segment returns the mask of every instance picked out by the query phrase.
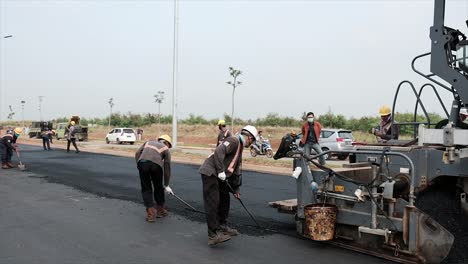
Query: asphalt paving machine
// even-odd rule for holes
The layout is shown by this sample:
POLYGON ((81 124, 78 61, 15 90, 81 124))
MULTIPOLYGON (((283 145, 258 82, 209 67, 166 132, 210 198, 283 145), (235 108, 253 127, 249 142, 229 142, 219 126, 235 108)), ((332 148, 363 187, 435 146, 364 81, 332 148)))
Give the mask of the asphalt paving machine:
MULTIPOLYGON (((463 32, 444 26, 445 0, 435 0, 434 11, 434 25, 430 28, 431 52, 416 57, 412 64, 414 71, 430 81, 417 91, 410 81, 401 82, 396 92, 393 104, 394 111, 400 89, 404 87, 411 88, 416 97, 414 122, 401 123, 395 122, 394 126, 410 126, 413 133, 413 140, 390 140, 384 144, 362 145, 351 151, 350 162, 339 169, 331 169, 314 162, 318 155, 305 157, 294 135, 286 134, 274 158, 293 157, 293 173, 297 186, 297 199, 269 203, 280 211, 294 213, 297 233, 313 240, 323 241, 368 254, 374 255, 402 263, 468 263, 468 128, 460 114, 468 108, 468 42, 463 32), (453 102, 449 112, 444 108, 448 119, 432 124, 421 99, 421 92, 428 87, 432 89, 443 106, 438 92, 441 88, 453 95, 453 102), (430 55, 430 73, 426 74, 415 67, 415 61, 430 55), (422 122, 415 122, 419 106, 428 120, 422 122), (309 169, 312 162, 317 169, 309 169)), ((321 155, 332 154, 329 150, 321 155)))

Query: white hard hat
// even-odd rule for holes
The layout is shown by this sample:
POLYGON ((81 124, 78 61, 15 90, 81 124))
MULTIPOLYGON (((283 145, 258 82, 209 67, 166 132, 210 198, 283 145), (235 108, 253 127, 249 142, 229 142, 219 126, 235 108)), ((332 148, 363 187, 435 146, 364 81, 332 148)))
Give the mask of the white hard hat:
POLYGON ((245 126, 242 130, 243 131, 247 131, 249 133, 255 138, 257 137, 258 133, 257 129, 254 126, 249 125, 245 126))
POLYGON ((468 112, 467 108, 463 107, 462 109, 461 107, 459 114, 461 122, 465 124, 468 124, 468 112))

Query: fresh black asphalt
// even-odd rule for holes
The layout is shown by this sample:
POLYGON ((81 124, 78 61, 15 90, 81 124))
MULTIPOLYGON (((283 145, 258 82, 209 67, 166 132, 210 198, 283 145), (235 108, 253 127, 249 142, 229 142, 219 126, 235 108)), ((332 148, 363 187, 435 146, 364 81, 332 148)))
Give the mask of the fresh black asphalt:
MULTIPOLYGON (((244 171, 241 197, 247 207, 256 218, 262 228, 255 228, 253 222, 237 201, 231 199, 230 223, 241 231, 242 247, 249 241, 256 241, 238 261, 227 261, 234 263, 258 263, 268 260, 267 263, 299 263, 293 260, 302 259, 297 247, 307 249, 304 253, 304 260, 319 257, 314 263, 385 263, 382 260, 372 257, 299 238, 295 233, 294 215, 279 214, 275 209, 268 207, 268 202, 278 200, 295 198, 295 180, 291 177, 244 171), (261 252, 266 255, 256 261, 253 252, 261 252), (263 243, 269 247, 268 252, 264 252, 261 245, 263 243), (295 249, 289 248, 295 244, 295 249), (251 261, 239 261, 242 259, 251 261)), ((27 172, 14 172, 8 169, 8 174, 29 174, 29 180, 41 180, 39 188, 44 188, 49 185, 54 186, 70 186, 77 192, 91 195, 95 197, 110 198, 105 200, 120 204, 130 202, 131 206, 125 205, 141 215, 128 221, 141 221, 141 225, 149 225, 143 221, 144 209, 141 200, 138 172, 133 158, 83 152, 79 153, 67 153, 61 149, 46 151, 36 146, 22 145, 22 160, 28 168, 27 172)), ((206 228, 203 214, 188 210, 186 206, 174 198, 166 196, 168 207, 171 213, 170 221, 177 222, 165 227, 163 232, 159 234, 158 239, 183 247, 184 251, 199 251, 198 247, 202 247, 204 252, 206 245, 206 228), (196 233, 188 236, 181 242, 172 237, 164 238, 162 233, 181 232, 186 229, 196 233), (193 236, 197 237, 196 242, 184 240, 193 236), (197 243, 196 247, 191 244, 197 243)), ((197 209, 203 211, 201 180, 198 170, 198 166, 173 163, 171 185, 175 193, 197 209)), ((95 248, 98 252, 101 244, 104 250, 97 254, 99 258, 88 263, 106 263, 106 249, 113 247, 109 244, 112 239, 97 241, 93 238, 89 240, 88 246, 84 236, 80 242, 83 247, 95 248)), ((108 219, 98 220, 106 217, 99 214, 87 227, 92 231, 114 223, 108 219)), ((55 238, 48 242, 47 232, 33 231, 33 235, 45 237, 36 239, 45 241, 53 247, 62 239, 55 238)), ((211 262, 213 255, 192 259, 193 264, 211 262)), ((187 263, 179 258, 175 261, 165 258, 161 258, 154 263, 187 263)), ((2 218, 0 222, 0 230, 6 230, 5 226, 12 224, 10 218, 2 218)), ((112 211, 112 205, 100 205, 113 214, 124 214, 121 209, 112 211)), ((142 231, 128 225, 124 228, 132 234, 132 239, 137 240, 133 233, 142 231)), ((234 251, 242 250, 237 242, 229 242, 221 248, 238 247, 234 251)), ((37 197, 42 194, 31 189, 32 200, 44 198, 37 197)), ((10 256, 7 263, 31 263, 31 262, 15 261, 15 256, 10 256)), ((143 256, 136 263, 146 263, 147 256, 143 256)), ((41 214, 41 209, 34 206, 34 212, 41 214)), ((67 230, 66 225, 57 219, 63 229, 67 230)), ((228 256, 218 251, 217 255, 222 258, 228 256)), ((68 231, 63 231, 60 238, 65 238, 68 231)), ((124 244, 117 244, 122 250, 126 250, 124 244)), ((0 239, 0 246, 9 243, 0 239)), ((146 232, 142 237, 152 237, 146 232)), ((88 207, 90 215, 95 211, 88 207)), ((12 186, 18 183, 8 182, 12 186)), ((86 259, 93 256, 82 256, 86 259)), ((4 260, 0 255, 0 263, 4 260)), ((24 182, 21 188, 26 188, 24 182)), ((62 197, 58 193, 55 197, 62 197)), ((78 226, 82 223, 73 223, 78 226)))

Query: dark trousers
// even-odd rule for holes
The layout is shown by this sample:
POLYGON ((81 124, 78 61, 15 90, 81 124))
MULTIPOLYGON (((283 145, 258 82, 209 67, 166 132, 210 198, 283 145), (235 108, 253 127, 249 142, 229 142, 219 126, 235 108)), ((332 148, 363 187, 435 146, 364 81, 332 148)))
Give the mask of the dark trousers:
POLYGON ((208 176, 202 174, 203 192, 204 205, 205 209, 208 228, 208 234, 213 235, 216 231, 220 229, 220 225, 225 225, 229 214, 230 206, 230 195, 229 190, 226 183, 221 181, 215 176, 208 176))
POLYGON ((1 163, 3 164, 9 162, 11 162, 11 159, 13 154, 13 150, 2 144, 0 144, 0 151, 1 163))
POLYGON ((141 185, 141 191, 145 207, 154 207, 154 200, 158 206, 163 206, 165 202, 165 198, 163 180, 163 169, 158 165, 152 162, 146 161, 148 162, 139 162, 138 165, 139 172, 141 185))
POLYGON ((44 150, 48 150, 52 149, 50 147, 50 141, 48 137, 44 137, 42 138, 43 144, 43 145, 44 150))
POLYGON ((70 138, 72 139, 68 139, 67 142, 67 152, 69 152, 70 148, 70 144, 72 143, 76 151, 79 151, 77 146, 76 143, 76 138, 70 138))

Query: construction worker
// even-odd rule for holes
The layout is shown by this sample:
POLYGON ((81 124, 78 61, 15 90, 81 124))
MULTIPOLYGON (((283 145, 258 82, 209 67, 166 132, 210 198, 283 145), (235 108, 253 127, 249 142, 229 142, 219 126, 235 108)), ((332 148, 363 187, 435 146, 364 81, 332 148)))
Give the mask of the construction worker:
POLYGON ((391 109, 389 106, 383 105, 379 110, 379 114, 381 118, 380 122, 378 126, 372 129, 372 133, 376 136, 378 142, 381 143, 385 143, 389 140, 393 139, 397 140, 399 136, 399 131, 397 126, 393 126, 394 123, 391 114, 391 109), (393 129, 394 131, 391 130, 393 129))
POLYGON ((51 150, 50 145, 52 142, 52 134, 54 133, 47 128, 45 128, 41 135, 43 142, 43 146, 44 150, 51 150))
POLYGON ((227 241, 233 236, 239 235, 238 231, 227 226, 227 222, 230 206, 230 199, 229 192, 233 192, 233 194, 236 198, 240 198, 239 188, 241 184, 241 168, 243 147, 247 148, 254 143, 258 134, 257 130, 254 126, 248 125, 242 129, 240 134, 226 138, 204 162, 199 171, 201 175, 203 186, 203 196, 208 228, 208 245, 213 245, 227 241))
POLYGON ((169 150, 172 146, 172 138, 168 135, 162 135, 155 141, 147 141, 137 150, 135 157, 139 172, 143 201, 146 208, 146 221, 151 222, 155 222, 155 218, 161 218, 167 216, 167 211, 164 206, 165 202, 165 192, 168 194, 174 194, 169 184, 171 173, 171 155, 169 150), (155 202, 156 200, 156 209, 154 208, 155 202))
POLYGON ((227 137, 231 137, 232 135, 232 133, 226 128, 226 124, 225 120, 221 119, 218 122, 219 133, 216 147, 217 146, 223 142, 227 137))
MULTIPOLYGON (((323 152, 319 143, 320 136, 322 127, 320 123, 315 120, 314 112, 308 112, 306 116, 307 120, 302 127, 302 134, 303 136, 299 144, 301 148, 304 147, 304 153, 307 158, 311 153, 311 149, 313 149, 317 155, 323 152)), ((325 165, 325 156, 319 156, 319 162, 321 165, 325 165)))
POLYGON ((69 127, 68 126, 67 143, 67 152, 71 151, 70 150, 70 144, 72 143, 75 149, 75 153, 79 153, 80 152, 76 144, 76 132, 75 121, 71 121, 69 127))
POLYGON ((18 149, 16 143, 17 138, 19 137, 22 132, 21 128, 18 127, 13 130, 7 130, 6 134, 1 137, 0 140, 0 152, 2 167, 2 169, 7 169, 14 168, 14 166, 11 162, 12 154, 13 156, 13 151, 18 151, 18 149))

